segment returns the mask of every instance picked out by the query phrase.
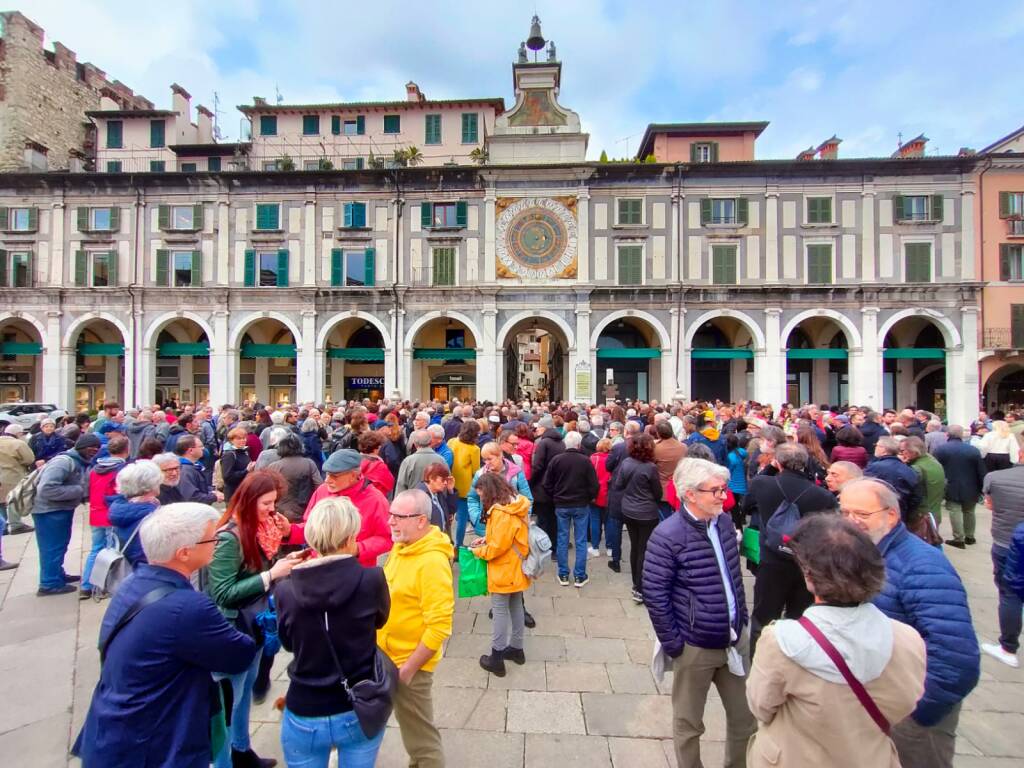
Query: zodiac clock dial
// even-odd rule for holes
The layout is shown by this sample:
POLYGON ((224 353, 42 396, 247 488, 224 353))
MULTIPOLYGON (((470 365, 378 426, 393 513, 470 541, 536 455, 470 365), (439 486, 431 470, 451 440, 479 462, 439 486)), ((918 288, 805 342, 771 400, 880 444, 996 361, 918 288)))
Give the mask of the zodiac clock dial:
POLYGON ((516 201, 503 210, 497 219, 496 244, 496 253, 500 263, 509 272, 516 276, 527 279, 539 279, 559 277, 571 265, 575 262, 577 250, 577 227, 575 218, 568 208, 559 201, 548 198, 524 198, 516 201))

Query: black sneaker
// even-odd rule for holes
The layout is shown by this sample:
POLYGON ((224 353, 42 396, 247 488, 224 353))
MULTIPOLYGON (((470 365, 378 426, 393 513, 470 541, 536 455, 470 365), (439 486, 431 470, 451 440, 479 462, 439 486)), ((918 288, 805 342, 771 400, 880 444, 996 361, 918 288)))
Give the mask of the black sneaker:
POLYGON ((533 616, 529 612, 524 609, 524 626, 531 629, 536 627, 536 621, 533 616))
POLYGON ((40 597, 67 594, 79 591, 76 586, 69 584, 65 584, 64 586, 52 588, 39 588, 36 594, 40 597))
POLYGON ((581 588, 586 585, 589 581, 589 576, 585 576, 581 578, 576 578, 574 581, 574 586, 577 588, 581 588))
POLYGON ((81 575, 65 575, 64 579, 66 584, 70 584, 77 583, 81 581, 81 575))
POLYGON ((965 544, 968 545, 974 545, 977 543, 975 538, 973 537, 965 537, 965 544))
POLYGON ((568 575, 564 576, 558 574, 558 581, 561 586, 567 586, 571 583, 568 575))
POLYGON ((634 602, 638 604, 643 604, 644 600, 643 595, 641 591, 637 589, 632 589, 631 596, 634 602))
POLYGON ((79 600, 88 600, 93 598, 93 590, 90 588, 79 588, 79 600))
POLYGON ((620 573, 621 569, 619 561, 609 560, 607 563, 608 568, 612 570, 613 572, 620 573))
POLYGON ((961 541, 953 539, 947 540, 945 542, 946 545, 961 549, 966 549, 965 541, 961 541))

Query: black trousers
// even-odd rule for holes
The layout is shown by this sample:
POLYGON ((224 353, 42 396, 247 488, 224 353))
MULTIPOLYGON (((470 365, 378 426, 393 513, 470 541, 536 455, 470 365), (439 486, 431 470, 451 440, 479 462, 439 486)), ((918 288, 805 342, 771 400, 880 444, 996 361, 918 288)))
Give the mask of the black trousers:
POLYGON ((813 597, 808 591, 802 574, 795 561, 783 561, 774 559, 763 559, 758 567, 754 587, 754 601, 751 625, 751 654, 753 655, 757 640, 763 627, 771 622, 784 616, 788 619, 798 619, 813 602, 813 597))
POLYGON ((533 507, 533 514, 536 515, 538 525, 549 537, 554 545, 557 540, 557 530, 558 532, 557 520, 553 503, 547 500, 535 500, 533 507))
POLYGON ((630 539, 630 561, 633 589, 642 592, 642 583, 643 569, 647 545, 650 537, 659 522, 658 520, 635 520, 626 518, 624 522, 630 539))

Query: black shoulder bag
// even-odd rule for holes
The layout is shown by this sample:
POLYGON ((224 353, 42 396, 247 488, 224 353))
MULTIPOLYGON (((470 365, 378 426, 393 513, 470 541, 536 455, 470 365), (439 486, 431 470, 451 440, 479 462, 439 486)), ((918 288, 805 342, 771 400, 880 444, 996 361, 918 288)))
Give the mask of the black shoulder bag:
POLYGON ((359 723, 360 727, 367 739, 372 739, 385 727, 393 709, 393 698, 398 682, 398 669, 379 647, 375 647, 372 677, 350 686, 334 647, 329 631, 328 615, 325 610, 323 627, 330 653, 340 677, 341 684, 349 698, 359 723))

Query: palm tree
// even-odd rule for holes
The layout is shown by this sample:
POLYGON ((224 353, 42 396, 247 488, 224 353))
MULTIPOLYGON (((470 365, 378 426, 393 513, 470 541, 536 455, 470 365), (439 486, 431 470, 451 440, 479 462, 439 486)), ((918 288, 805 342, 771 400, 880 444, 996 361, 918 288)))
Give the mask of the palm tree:
POLYGON ((423 162, 423 156, 420 150, 415 145, 411 145, 404 150, 405 160, 409 166, 415 166, 423 162))
POLYGON ((473 162, 479 165, 483 165, 487 163, 488 159, 488 155, 487 150, 483 147, 478 147, 472 151, 469 156, 473 162))

